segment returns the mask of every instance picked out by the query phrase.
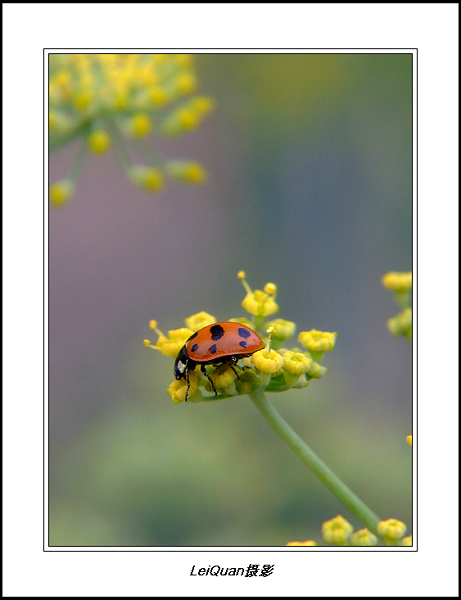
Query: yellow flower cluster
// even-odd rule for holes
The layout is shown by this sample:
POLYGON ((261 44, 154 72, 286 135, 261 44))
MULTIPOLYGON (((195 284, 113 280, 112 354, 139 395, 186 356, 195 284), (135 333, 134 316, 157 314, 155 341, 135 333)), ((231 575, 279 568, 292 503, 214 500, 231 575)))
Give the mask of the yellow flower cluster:
MULTIPOLYGON (((49 142, 51 151, 79 137, 83 137, 86 148, 96 155, 105 154, 112 146, 126 175, 133 183, 151 191, 160 191, 164 186, 165 176, 195 185, 206 180, 206 170, 196 161, 169 161, 159 158, 157 152, 144 141, 148 135, 179 135, 197 128, 213 108, 214 103, 210 97, 193 95, 198 85, 195 73, 193 56, 188 54, 49 54, 49 142), (148 164, 131 165, 125 143, 126 138, 139 144, 137 150, 145 155, 148 164)), ((81 161, 78 156, 69 175, 50 189, 50 202, 52 206, 62 206, 67 202, 74 189, 81 161), (64 194, 58 192, 67 182, 71 184, 64 194)))
POLYGON ((412 340, 412 310, 411 305, 412 283, 412 272, 389 272, 383 276, 381 280, 384 287, 394 292, 394 299, 403 309, 401 312, 387 321, 387 325, 390 332, 396 336, 402 336, 406 338, 410 341, 412 340))
MULTIPOLYGON (((321 528, 323 540, 329 545, 334 546, 374 546, 378 544, 378 537, 367 528, 363 528, 354 532, 352 524, 347 521, 341 514, 323 523, 321 528)), ((412 536, 403 537, 406 531, 406 526, 403 522, 396 519, 388 519, 377 524, 377 533, 383 538, 386 545, 391 545, 412 546, 412 536)), ((285 546, 316 546, 316 542, 312 540, 308 540, 304 542, 295 541, 289 542, 285 546)))
MULTIPOLYGON (((265 343, 265 347, 242 359, 243 368, 237 365, 216 362, 216 365, 205 365, 207 375, 206 379, 202 370, 197 369, 183 378, 174 381, 167 390, 175 403, 189 398, 193 401, 209 400, 242 394, 250 394, 261 387, 269 391, 282 391, 292 388, 306 388, 310 379, 319 379, 327 373, 327 369, 319 364, 325 352, 334 348, 337 333, 314 331, 300 333, 298 338, 306 350, 295 347, 290 349, 283 347, 286 340, 295 334, 296 323, 279 318, 263 323, 264 318, 280 310, 275 300, 278 287, 273 283, 267 283, 262 290, 251 290, 245 279, 245 274, 242 270, 238 275, 244 286, 246 294, 241 306, 254 318, 231 318, 227 321, 238 323, 258 332, 265 343), (218 396, 203 397, 199 387, 204 387, 207 392, 219 392, 218 396)), ((167 336, 158 329, 156 321, 151 321, 150 327, 156 331, 158 339, 155 345, 148 340, 144 340, 144 345, 176 358, 189 338, 197 331, 216 322, 216 318, 204 311, 185 319, 185 327, 169 331, 167 336)))

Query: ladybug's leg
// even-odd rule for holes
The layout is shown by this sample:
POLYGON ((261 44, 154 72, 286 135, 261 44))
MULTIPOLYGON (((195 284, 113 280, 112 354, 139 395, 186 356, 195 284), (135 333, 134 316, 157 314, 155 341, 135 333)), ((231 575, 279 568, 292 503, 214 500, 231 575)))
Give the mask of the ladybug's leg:
POLYGON ((190 388, 189 375, 186 371, 186 375, 185 377, 187 384, 187 388, 185 396, 185 400, 183 401, 187 402, 188 397, 190 388))
POLYGON ((202 364, 200 368, 203 375, 207 377, 210 382, 210 383, 215 395, 217 396, 218 395, 215 387, 213 382, 211 378, 208 374, 204 365, 202 364))
MULTIPOLYGON (((237 379, 240 379, 239 375, 233 365, 230 365, 231 369, 233 370, 236 375, 237 379)), ((241 369, 242 371, 243 369, 243 368, 236 364, 235 365, 235 366, 241 369)))

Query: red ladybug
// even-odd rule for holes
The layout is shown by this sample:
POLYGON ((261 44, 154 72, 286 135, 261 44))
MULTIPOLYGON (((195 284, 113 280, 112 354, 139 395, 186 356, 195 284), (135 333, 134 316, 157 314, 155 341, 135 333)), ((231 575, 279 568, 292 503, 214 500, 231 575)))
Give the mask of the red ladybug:
POLYGON ((209 380, 216 396, 217 392, 212 380, 205 369, 205 365, 229 364, 234 371, 238 375, 233 366, 239 359, 250 356, 255 352, 262 349, 265 345, 259 335, 247 326, 234 322, 218 322, 204 327, 191 335, 179 352, 174 364, 174 373, 177 380, 184 378, 188 384, 185 397, 187 402, 190 387, 189 374, 199 365, 202 372, 209 380))

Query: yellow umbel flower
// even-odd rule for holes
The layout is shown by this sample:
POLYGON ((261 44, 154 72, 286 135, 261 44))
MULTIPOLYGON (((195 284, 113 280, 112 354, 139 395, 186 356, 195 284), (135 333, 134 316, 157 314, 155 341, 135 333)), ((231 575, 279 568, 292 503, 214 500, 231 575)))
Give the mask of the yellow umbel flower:
MULTIPOLYGON (((131 167, 130 154, 124 142, 136 138, 144 138, 151 134, 181 134, 198 127, 215 105, 211 98, 193 95, 198 85, 192 56, 185 54, 49 54, 49 142, 51 151, 80 137, 86 140, 85 144, 93 153, 102 154, 113 146, 123 171, 129 175, 132 182, 148 190, 158 192, 163 188, 167 161, 145 142, 138 141, 138 150, 147 155, 146 160, 153 163, 152 171, 130 174, 131 167), (106 133, 97 133, 101 128, 110 132, 110 136, 106 133)), ((202 183, 206 178, 206 169, 190 160, 179 178, 190 184, 202 183)), ((57 200, 52 206, 62 206, 65 202, 57 200)), ((76 170, 73 166, 70 171, 73 175, 76 170)))
POLYGON ((380 522, 377 526, 377 530, 378 534, 384 537, 387 541, 392 543, 396 542, 402 538, 407 530, 407 526, 403 522, 393 518, 391 518, 380 522))
POLYGON ((317 546, 316 542, 313 540, 307 540, 302 542, 300 541, 295 541, 289 542, 284 546, 317 546))
MULTIPOLYGON (((298 348, 272 348, 270 343, 280 344, 295 332, 296 323, 282 319, 275 319, 265 324, 261 314, 255 315, 253 320, 245 318, 229 318, 224 322, 224 329, 218 333, 209 329, 210 325, 218 323, 216 317, 203 310, 184 319, 185 327, 169 331, 167 336, 157 326, 157 322, 153 319, 149 325, 158 335, 157 343, 153 343, 148 339, 144 340, 145 346, 159 351, 168 356, 175 358, 175 376, 179 382, 171 385, 168 391, 176 401, 184 401, 186 392, 180 389, 186 387, 190 370, 198 375, 198 387, 194 397, 194 402, 217 400, 230 396, 244 394, 255 397, 254 392, 281 392, 292 388, 301 389, 307 387, 310 380, 321 377, 327 373, 327 369, 318 363, 312 355, 314 351, 302 351, 298 348), (254 331, 257 336, 248 346, 244 338, 251 334, 245 335, 245 327, 254 331), (206 328, 196 340, 187 345, 187 341, 203 328, 206 328), (242 328, 228 327, 226 332, 226 321, 241 324, 242 328), (205 389, 210 395, 201 396, 201 388, 205 389), (265 344, 263 348, 254 352, 255 348, 260 348, 265 344)), ((248 296, 257 297, 257 292, 274 303, 277 287, 274 283, 267 283, 262 291, 252 292, 245 280, 245 273, 241 270, 237 276, 242 281, 248 296)), ((337 334, 325 334, 333 337, 337 334)), ((257 312, 264 312, 258 308, 257 312)))
POLYGON ((378 538, 371 532, 367 528, 363 528, 351 534, 349 540, 351 546, 375 546, 378 542, 378 538))
POLYGON ((340 546, 346 545, 348 539, 353 530, 353 526, 343 517, 340 514, 335 517, 327 521, 322 524, 322 535, 325 542, 331 545, 340 546))

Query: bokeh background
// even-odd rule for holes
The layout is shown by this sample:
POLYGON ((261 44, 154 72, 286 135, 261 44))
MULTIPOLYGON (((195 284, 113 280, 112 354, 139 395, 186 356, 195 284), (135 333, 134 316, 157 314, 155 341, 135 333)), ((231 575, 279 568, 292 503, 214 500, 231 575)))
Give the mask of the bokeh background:
MULTIPOLYGON (((209 170, 209 181, 199 188, 171 182, 161 194, 150 194, 127 182, 112 153, 86 159, 73 200, 64 208, 49 213, 49 544, 54 546, 283 546, 289 541, 313 538, 321 544, 320 523, 341 513, 357 528, 362 526, 315 477, 274 432, 246 397, 204 404, 174 404, 165 391, 173 377, 173 360, 143 346, 143 338, 156 339, 147 322, 155 318, 164 331, 182 326, 184 318, 204 309, 221 320, 245 315, 240 305, 244 292, 236 272, 245 269, 250 287, 261 289, 268 281, 278 284, 279 317, 297 322, 298 331, 316 329, 338 332, 336 348, 323 359, 330 374, 302 390, 269 396, 278 410, 314 450, 379 517, 405 520, 411 533, 412 474, 411 451, 404 438, 412 431, 412 345, 389 334, 385 321, 399 311, 390 292, 381 287, 381 276, 388 271, 407 271, 412 269, 412 54, 224 54, 195 55, 199 93, 213 97, 217 107, 196 132, 177 138, 150 140, 165 157, 198 160, 209 170)), ((66 176, 77 148, 72 145, 50 155, 50 181, 66 176)))

